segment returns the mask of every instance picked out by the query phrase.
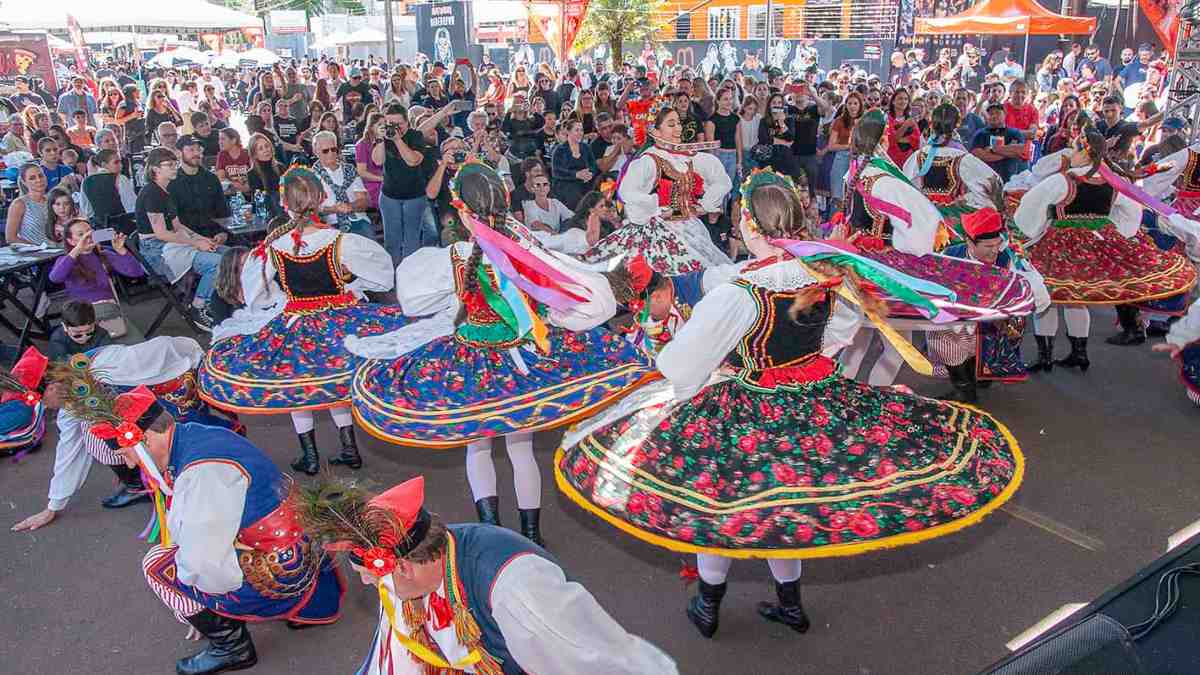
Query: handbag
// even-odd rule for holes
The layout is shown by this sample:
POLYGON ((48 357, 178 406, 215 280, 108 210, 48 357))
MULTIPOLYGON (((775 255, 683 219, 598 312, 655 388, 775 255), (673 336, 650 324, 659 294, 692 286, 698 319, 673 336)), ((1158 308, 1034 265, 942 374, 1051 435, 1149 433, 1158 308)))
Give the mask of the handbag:
MULTIPOLYGON (((101 300, 93 303, 97 324, 106 330, 112 338, 116 339, 124 336, 128 331, 121 306, 117 300, 101 300)), ((110 276, 109 280, 113 293, 113 298, 117 297, 115 286, 110 276)))

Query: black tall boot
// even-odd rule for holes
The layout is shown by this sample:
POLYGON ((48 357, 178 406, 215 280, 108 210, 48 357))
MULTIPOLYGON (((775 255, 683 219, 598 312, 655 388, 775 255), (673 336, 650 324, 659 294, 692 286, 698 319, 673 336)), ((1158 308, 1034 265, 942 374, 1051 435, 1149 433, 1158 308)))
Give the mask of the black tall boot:
POLYGON ((963 363, 956 366, 946 366, 953 386, 952 390, 939 397, 941 400, 954 401, 973 404, 977 401, 977 393, 975 377, 975 359, 971 358, 963 363))
POLYGON ((540 508, 532 509, 519 509, 520 525, 520 530, 522 535, 539 546, 545 546, 540 531, 540 508))
POLYGON ((209 675, 222 672, 246 669, 254 666, 257 662, 255 649, 245 622, 224 617, 206 609, 198 614, 187 618, 188 622, 209 640, 209 645, 201 651, 177 661, 176 669, 177 675, 209 675))
POLYGON ((686 609, 687 616, 705 638, 713 638, 719 626, 719 612, 721 602, 726 592, 727 587, 726 583, 711 585, 700 579, 698 594, 691 598, 686 609))
POLYGON ((778 603, 760 602, 757 609, 760 616, 770 621, 785 624, 800 633, 806 633, 810 626, 809 620, 801 604, 799 582, 795 581, 783 583, 775 581, 778 603))
POLYGON ((301 456, 291 463, 291 468, 295 471, 301 472, 311 476, 317 474, 320 468, 319 455, 315 439, 315 430, 310 430, 298 435, 302 452, 301 456))
POLYGON ((1116 311, 1122 331, 1106 339, 1106 343, 1119 346, 1128 346, 1142 344, 1146 341, 1146 334, 1141 324, 1138 309, 1131 305, 1117 305, 1116 311))
POLYGON ((338 428, 340 443, 341 441, 341 451, 340 455, 329 460, 330 465, 342 465, 354 470, 360 469, 363 463, 356 444, 355 430, 353 425, 338 428))
POLYGON ((1038 354, 1038 361, 1027 365, 1028 372, 1052 372, 1054 364, 1053 354, 1054 350, 1054 337, 1035 335, 1035 340, 1037 344, 1038 354))
POLYGON ((475 504, 477 513, 479 523, 494 525, 501 526, 499 511, 499 499, 497 495, 476 500, 475 504))
POLYGON ((123 508, 136 503, 151 501, 150 493, 144 486, 138 469, 131 468, 123 464, 110 466, 120 482, 120 488, 112 495, 101 502, 102 507, 112 509, 123 508))
POLYGON ((1071 344, 1071 352, 1066 358, 1058 360, 1054 363, 1062 367, 1078 367, 1081 371, 1086 372, 1090 365, 1090 363, 1087 352, 1088 337, 1077 338, 1079 337, 1068 337, 1071 344))

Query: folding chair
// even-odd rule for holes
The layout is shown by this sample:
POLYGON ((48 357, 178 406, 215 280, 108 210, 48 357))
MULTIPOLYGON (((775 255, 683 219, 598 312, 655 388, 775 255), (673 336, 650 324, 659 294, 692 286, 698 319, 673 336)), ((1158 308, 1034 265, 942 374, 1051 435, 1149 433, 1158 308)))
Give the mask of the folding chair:
MULTIPOLYGON (((145 339, 151 339, 172 310, 180 316, 198 338, 206 333, 194 323, 187 305, 183 304, 175 291, 175 286, 152 267, 140 253, 140 242, 138 234, 134 233, 129 239, 127 248, 143 268, 151 285, 167 300, 145 332, 145 339)), ((186 292, 185 297, 189 302, 194 291, 194 287, 186 292)), ((186 275, 179 283, 186 283, 191 275, 186 275)))

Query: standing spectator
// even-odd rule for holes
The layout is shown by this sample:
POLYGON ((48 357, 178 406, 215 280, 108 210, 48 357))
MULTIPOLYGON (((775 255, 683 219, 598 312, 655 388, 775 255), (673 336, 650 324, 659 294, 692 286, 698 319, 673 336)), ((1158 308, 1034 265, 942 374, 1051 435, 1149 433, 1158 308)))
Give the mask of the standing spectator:
POLYGON ((514 94, 512 104, 501 125, 501 129, 509 140, 511 153, 518 158, 524 159, 536 153, 538 147, 537 136, 544 125, 543 118, 535 115, 530 118, 523 94, 514 94))
POLYGON ((1082 66, 1086 65, 1090 66, 1094 74, 1094 79, 1100 81, 1104 81, 1113 75, 1113 68, 1108 59, 1100 55, 1100 49, 1095 45, 1089 45, 1084 52, 1084 57, 1080 64, 1080 75, 1083 76, 1082 66))
POLYGON ((71 88, 60 96, 57 103, 57 110, 66 119, 71 119, 73 113, 77 110, 82 110, 88 115, 88 123, 92 123, 92 117, 98 110, 97 102, 92 94, 87 90, 85 78, 77 75, 71 79, 71 88))
POLYGON ((50 105, 50 101, 45 100, 41 95, 31 90, 29 77, 20 75, 15 78, 14 82, 17 92, 9 98, 18 111, 23 111, 29 106, 46 107, 50 105))
POLYGON ((101 227, 111 227, 110 220, 135 211, 136 205, 136 195, 132 180, 121 173, 122 165, 120 153, 112 149, 100 149, 93 159, 94 170, 81 182, 79 213, 101 227))
POLYGON ((839 211, 845 208, 844 204, 847 175, 850 167, 850 143, 853 130, 865 111, 863 97, 856 92, 851 92, 847 96, 837 116, 830 127, 829 141, 826 151, 834 153, 830 173, 831 196, 834 201, 832 211, 839 211))
POLYGON ((147 121, 145 112, 140 103, 141 92, 136 85, 126 85, 122 91, 121 101, 116 111, 114 121, 123 131, 124 145, 127 154, 137 154, 143 151, 147 141, 147 121))
POLYGON ((1046 56, 1036 74, 1037 89, 1039 93, 1048 93, 1056 91, 1059 82, 1068 76, 1062 62, 1063 57, 1061 52, 1055 51, 1046 56))
POLYGON ((38 145, 39 163, 47 180, 47 189, 53 189, 65 178, 75 173, 73 168, 61 163, 60 164, 61 150, 57 142, 51 138, 43 138, 38 145))
POLYGON ((1013 169, 1015 162, 1019 161, 1024 152, 1024 136, 1018 131, 1005 126, 1005 108, 1002 104, 991 103, 986 110, 986 127, 977 133, 971 145, 971 152, 998 173, 1002 180, 1006 182, 1015 174, 1013 169))
POLYGON ((341 84, 336 91, 336 97, 341 103, 343 119, 348 120, 352 119, 352 112, 355 104, 361 103, 365 105, 370 103, 374 100, 370 87, 364 80, 361 69, 356 67, 349 70, 349 81, 341 84))
POLYGON ((48 228, 48 205, 46 177, 38 163, 30 162, 21 166, 18 172, 19 196, 10 203, 7 212, 5 239, 7 243, 44 244, 52 239, 53 231, 48 228))
POLYGON ((376 163, 372 158, 372 150, 384 142, 385 130, 384 114, 374 113, 369 115, 361 137, 355 145, 355 161, 357 174, 361 178, 368 195, 370 208, 378 208, 380 192, 382 187, 384 167, 381 163, 376 163))
POLYGON ((562 102, 552 87, 552 83, 550 77, 540 72, 535 75, 535 81, 536 87, 534 92, 529 99, 531 102, 533 98, 539 98, 543 100, 545 104, 545 110, 560 111, 562 102))
POLYGON ((1108 96, 1102 100, 1102 118, 1096 122, 1096 128, 1105 138, 1109 157, 1123 165, 1127 165, 1131 159, 1131 155, 1133 143, 1140 133, 1138 124, 1123 120, 1123 103, 1121 99, 1115 96, 1108 96))
POLYGON ((301 142, 302 129, 298 121, 291 116, 291 107, 286 99, 282 98, 276 103, 275 130, 282 152, 282 160, 285 165, 289 165, 305 154, 305 150, 301 142))
POLYGON ((318 161, 312 167, 325 189, 326 198, 318 208, 318 214, 326 223, 336 226, 339 230, 360 235, 373 240, 374 235, 371 223, 364 212, 369 205, 368 193, 353 164, 343 161, 337 136, 327 131, 320 131, 313 137, 313 148, 318 161))
POLYGON ((295 120, 303 120, 307 115, 308 107, 313 99, 307 86, 300 81, 297 71, 293 65, 285 70, 285 80, 282 88, 280 100, 285 102, 289 111, 289 117, 295 120))
POLYGON ((213 84, 205 84, 203 90, 203 97, 199 107, 209 117, 212 128, 219 130, 228 126, 230 117, 229 105, 223 96, 219 94, 213 84))
POLYGON ((261 103, 268 103, 273 107, 275 103, 280 97, 280 90, 277 88, 274 76, 270 71, 262 73, 259 78, 258 85, 251 93, 248 103, 249 108, 257 110, 261 103))
POLYGON ((738 177, 744 150, 738 130, 739 118, 733 109, 734 93, 732 89, 722 89, 718 94, 715 102, 716 108, 713 114, 705 123, 705 135, 707 140, 720 142, 720 147, 713 152, 720 160, 733 186, 739 185, 738 177))
POLYGON ((887 130, 889 141, 887 149, 887 154, 897 166, 903 166, 909 156, 919 148, 921 143, 921 137, 919 127, 916 121, 911 118, 911 109, 910 96, 907 89, 899 88, 894 93, 888 105, 887 130))
POLYGON ((430 168, 424 154, 425 144, 421 132, 409 126, 408 111, 396 102, 385 108, 385 141, 372 149, 372 159, 376 164, 384 166, 383 182, 379 204, 384 226, 385 247, 396 264, 423 246, 437 244, 437 233, 426 226, 426 212, 429 206, 425 193, 430 168))
POLYGON ((792 145, 792 151, 796 156, 798 165, 808 179, 808 188, 810 196, 814 195, 820 163, 817 157, 817 138, 822 118, 833 116, 833 109, 823 97, 814 95, 811 84, 804 82, 797 85, 798 89, 795 95, 796 120, 794 141, 792 145))
POLYGON ((222 190, 219 179, 204 166, 205 151, 201 141, 192 135, 184 135, 177 144, 180 160, 180 170, 169 184, 168 190, 175 202, 179 220, 192 231, 202 236, 210 238, 218 245, 227 242, 228 234, 224 228, 229 222, 231 212, 222 190))
POLYGON ((1004 103, 1005 115, 1005 126, 1020 132, 1024 138, 1024 148, 1020 159, 1013 163, 1012 170, 1014 174, 1026 170, 1032 158, 1032 147, 1038 131, 1040 116, 1037 109, 1027 101, 1027 85, 1022 81, 1014 81, 1009 88, 1009 100, 1004 103))
POLYGON ((1011 47, 1008 47, 1004 50, 1003 61, 996 64, 993 69, 992 73, 997 76, 1004 85, 1007 86, 1016 81, 1024 78, 1025 74, 1025 70, 1024 66, 1016 61, 1011 47))
POLYGON ((173 151, 162 147, 150 150, 146 159, 146 185, 139 193, 136 206, 136 222, 140 236, 139 249, 147 263, 171 283, 177 282, 189 271, 195 271, 200 277, 193 302, 193 318, 201 327, 212 329, 206 306, 212 291, 221 256, 216 242, 193 232, 180 221, 174 199, 167 188, 178 172, 179 162, 173 151))
POLYGON ((1123 89, 1142 83, 1146 80, 1148 67, 1153 57, 1153 50, 1149 44, 1143 44, 1139 46, 1136 60, 1132 60, 1125 65, 1118 75, 1118 86, 1123 89))
POLYGON ((551 169, 554 182, 554 194, 568 209, 573 209, 583 194, 590 190, 592 182, 599 170, 589 146, 583 143, 583 134, 582 123, 577 121, 566 122, 567 141, 555 147, 551 163, 551 169))
POLYGON ((1062 66, 1068 79, 1072 79, 1078 77, 1079 73, 1079 68, 1084 58, 1083 47, 1079 42, 1072 42, 1068 51, 1063 57, 1062 62, 1062 66))
POLYGON ((975 95, 971 90, 961 89, 954 93, 954 103, 960 112, 960 122, 958 133, 959 141, 964 148, 969 146, 973 141, 976 133, 987 125, 982 117, 974 111, 975 107, 975 95))
POLYGON ((183 118, 175 109, 166 94, 160 91, 153 91, 150 96, 149 106, 146 115, 146 122, 149 128, 154 130, 155 138, 159 144, 165 147, 173 147, 173 145, 167 145, 166 141, 158 136, 158 129, 162 123, 169 122, 177 127, 183 125, 183 118))
POLYGON ((670 97, 671 104, 679 115, 681 128, 681 143, 691 143, 703 140, 704 128, 700 119, 693 112, 693 107, 691 99, 688 93, 678 89, 670 97))

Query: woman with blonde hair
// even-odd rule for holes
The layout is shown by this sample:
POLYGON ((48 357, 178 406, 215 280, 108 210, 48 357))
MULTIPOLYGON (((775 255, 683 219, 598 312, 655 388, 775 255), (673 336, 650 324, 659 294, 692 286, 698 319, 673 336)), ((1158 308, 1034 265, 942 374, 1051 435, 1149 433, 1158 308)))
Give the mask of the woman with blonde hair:
POLYGON ((317 175, 305 167, 293 167, 281 180, 286 213, 246 260, 241 276, 241 300, 247 305, 214 329, 213 344, 200 369, 201 396, 219 408, 253 414, 291 413, 302 454, 291 466, 296 471, 315 476, 321 466, 315 437, 313 410, 329 409, 339 432, 342 452, 328 463, 358 469, 362 464, 356 442, 349 402, 351 378, 363 360, 347 351, 342 342, 349 335, 367 336, 395 330, 405 323, 399 307, 365 304, 366 292, 388 292, 394 285, 394 272, 388 256, 377 243, 359 235, 343 232, 316 217, 327 195, 317 175))

